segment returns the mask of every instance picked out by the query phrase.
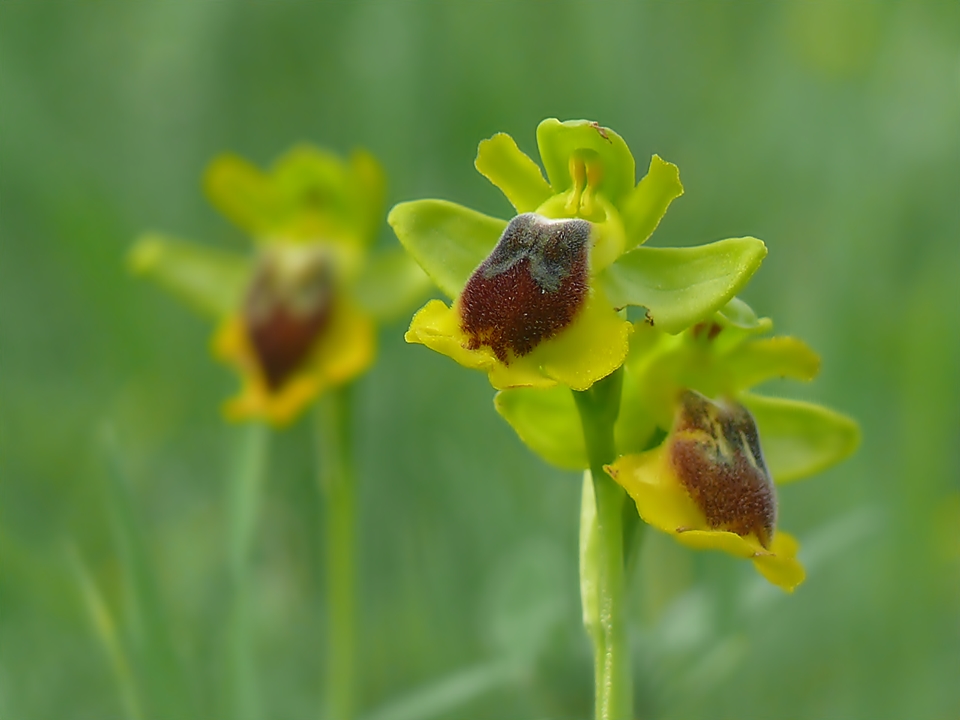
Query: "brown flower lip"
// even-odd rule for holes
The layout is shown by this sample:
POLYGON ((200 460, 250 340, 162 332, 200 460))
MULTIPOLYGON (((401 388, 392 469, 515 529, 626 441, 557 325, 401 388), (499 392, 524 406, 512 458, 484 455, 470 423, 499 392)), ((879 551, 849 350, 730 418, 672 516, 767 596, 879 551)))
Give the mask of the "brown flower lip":
POLYGON ((725 530, 744 536, 755 534, 761 545, 768 549, 776 522, 776 498, 774 486, 764 460, 754 419, 746 408, 732 401, 716 403, 689 389, 683 393, 673 433, 680 435, 670 440, 669 453, 670 461, 681 483, 704 514, 710 528, 725 530))
POLYGON ((258 263, 246 296, 243 311, 243 321, 251 345, 269 389, 276 392, 305 361, 330 319, 335 296, 333 269, 328 258, 321 254, 302 247, 283 254, 285 249, 263 255, 258 263))
POLYGON ((592 224, 582 219, 551 220, 533 213, 525 213, 514 218, 508 225, 490 256, 474 271, 460 296, 461 329, 469 338, 469 348, 475 350, 484 345, 491 348, 498 360, 506 364, 513 358, 527 355, 540 343, 556 335, 571 323, 585 303, 588 291, 588 262, 592 224))

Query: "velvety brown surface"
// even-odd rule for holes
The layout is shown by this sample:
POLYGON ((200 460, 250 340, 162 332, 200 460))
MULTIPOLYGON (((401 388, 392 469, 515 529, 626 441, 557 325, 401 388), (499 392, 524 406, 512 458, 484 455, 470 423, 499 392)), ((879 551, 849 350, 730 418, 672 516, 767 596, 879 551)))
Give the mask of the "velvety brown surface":
POLYGON ((322 263, 310 268, 309 272, 292 280, 283 278, 268 262, 259 267, 247 296, 244 311, 244 325, 270 390, 278 390, 308 356, 316 340, 329 321, 334 299, 332 274, 322 263))
POLYGON ((529 353, 541 342, 555 335, 570 324, 584 304, 588 289, 588 257, 590 224, 582 220, 549 221, 529 213, 517 217, 509 224, 494 250, 472 275, 460 297, 461 328, 469 336, 471 350, 488 345, 501 362, 508 363, 512 357, 520 357, 529 353))
POLYGON ((776 497, 774 487, 764 461, 754 420, 746 409, 735 403, 716 404, 696 393, 689 391, 684 394, 675 431, 701 431, 700 438, 677 438, 670 446, 670 461, 687 491, 703 512, 711 528, 727 530, 743 536, 755 533, 761 544, 767 547, 772 536, 776 520, 776 497))

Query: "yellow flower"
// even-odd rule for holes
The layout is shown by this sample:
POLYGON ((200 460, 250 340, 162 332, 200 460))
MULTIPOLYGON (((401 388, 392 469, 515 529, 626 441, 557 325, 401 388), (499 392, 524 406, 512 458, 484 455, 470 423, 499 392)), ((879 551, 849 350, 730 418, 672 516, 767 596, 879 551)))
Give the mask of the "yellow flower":
MULTIPOLYGON (((819 372, 820 358, 797 337, 761 337, 773 328, 770 319, 760 318, 743 302, 734 298, 719 312, 674 336, 641 322, 631 337, 631 349, 624 364, 622 397, 614 428, 614 453, 619 459, 606 469, 634 498, 644 520, 692 547, 721 549, 751 559, 770 580, 789 589, 802 579, 802 570, 796 562, 796 544, 790 536, 775 530, 772 480, 778 486, 808 477, 842 461, 856 450, 859 440, 858 424, 845 415, 812 403, 757 394, 750 389, 778 377, 809 381, 819 372), (767 521, 737 526, 728 515, 697 504, 705 499, 701 485, 684 478, 682 470, 700 457, 703 461, 693 480, 714 480, 712 488, 727 488, 721 498, 741 510, 737 474, 729 471, 737 465, 763 494, 767 521), (679 452, 689 460, 678 466, 679 452)), ((522 389, 500 391, 495 405, 526 444, 552 464, 572 471, 590 467, 576 402, 564 388, 522 389)))
POLYGON ((771 582, 790 592, 804 580, 804 571, 797 558, 798 545, 794 537, 776 529, 777 507, 776 492, 762 452, 756 424, 747 408, 731 400, 712 401, 689 389, 680 398, 672 427, 665 441, 653 450, 624 456, 605 468, 608 474, 622 486, 635 501, 640 515, 644 521, 676 537, 681 543, 697 549, 718 549, 740 557, 751 559, 758 571, 771 582))
POLYGON ((518 214, 506 222, 442 200, 422 200, 395 205, 388 218, 401 242, 453 302, 431 301, 415 315, 405 336, 408 342, 423 344, 469 368, 483 370, 497 389, 563 386, 582 391, 620 367, 627 355, 632 326, 621 311, 628 305, 644 306, 650 320, 669 332, 678 332, 724 305, 756 270, 766 250, 762 242, 753 238, 729 239, 703 247, 666 250, 640 247, 657 226, 672 200, 682 194, 677 167, 653 155, 647 175, 637 184, 634 158, 620 135, 593 122, 546 119, 537 128, 537 143, 547 177, 507 134, 499 134, 480 143, 475 167, 504 193, 518 214))
POLYGON ((232 420, 261 419, 277 425, 289 423, 324 390, 350 381, 369 367, 375 356, 375 318, 394 314, 422 291, 425 277, 400 252, 369 254, 382 217, 384 178, 378 163, 368 154, 358 150, 346 161, 320 149, 301 145, 280 158, 266 174, 240 157, 226 155, 212 162, 205 175, 205 188, 212 203, 251 237, 257 249, 252 257, 208 249, 155 234, 142 237, 131 253, 132 268, 154 279, 218 322, 213 342, 214 354, 237 371, 241 378, 241 393, 226 404, 225 415, 232 420))

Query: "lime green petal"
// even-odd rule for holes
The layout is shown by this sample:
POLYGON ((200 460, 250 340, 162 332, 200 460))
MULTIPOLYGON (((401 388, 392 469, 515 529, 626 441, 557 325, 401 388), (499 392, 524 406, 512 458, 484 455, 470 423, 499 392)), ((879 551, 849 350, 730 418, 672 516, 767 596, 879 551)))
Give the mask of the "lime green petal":
POLYGON ((243 230, 255 237, 263 235, 279 224, 283 218, 282 202, 269 179, 257 168, 241 157, 227 154, 217 158, 208 166, 203 179, 204 188, 210 202, 226 217, 243 230))
POLYGON ((270 228, 292 238, 313 240, 322 235, 324 240, 336 237, 339 241, 358 242, 363 239, 359 232, 349 232, 361 226, 360 210, 354 203, 352 178, 345 163, 333 153, 307 145, 301 145, 293 148, 277 160, 272 169, 271 181, 283 209, 283 225, 270 228))
POLYGON ((524 443, 549 463, 567 470, 583 470, 589 466, 579 417, 572 394, 568 388, 561 386, 545 389, 535 389, 527 388, 499 391, 494 402, 497 410, 513 428, 524 443))
POLYGON ((621 213, 626 230, 629 249, 642 244, 652 235, 673 200, 682 195, 684 191, 680 180, 677 166, 663 160, 657 155, 653 155, 647 174, 626 197, 621 204, 621 213))
POLYGON ((430 291, 432 284, 429 278, 410 256, 398 248, 378 253, 370 257, 363 269, 353 288, 353 294, 362 308, 379 320, 384 321, 392 320, 404 314, 430 291))
POLYGON ((507 224, 505 221, 490 217, 456 204, 441 200, 422 200, 397 204, 390 212, 388 220, 400 241, 444 293, 453 298, 461 291, 472 273, 494 248, 507 224))
POLYGON ((657 248, 641 247, 628 252, 601 274, 600 281, 615 307, 630 305, 644 306, 656 327, 668 333, 675 334, 705 318, 725 305, 746 283, 759 266, 766 253, 766 245, 755 237, 726 239, 702 246, 684 248, 657 248))
POLYGON ((147 276, 200 312, 214 318, 220 318, 234 311, 239 307, 250 273, 250 263, 246 258, 231 253, 204 247, 157 234, 147 234, 138 239, 127 258, 133 273, 147 276))
POLYGON ((818 373, 820 368, 820 358, 812 349, 799 339, 791 337, 774 337, 749 341, 738 346, 724 357, 724 363, 730 376, 731 389, 735 391, 744 390, 771 379, 782 377, 806 381, 812 380, 818 373))
POLYGON ((536 362, 547 376, 575 390, 582 391, 587 389, 595 382, 607 376, 623 364, 629 348, 629 339, 633 325, 616 313, 601 292, 593 291, 584 306, 571 325, 555 337, 545 341, 517 363, 524 362, 536 362))
POLYGON ((349 166, 352 179, 357 228, 366 245, 376 238, 384 218, 386 191, 386 177, 383 168, 373 155, 364 150, 356 150, 350 155, 349 166))
POLYGON ((314 192, 319 194, 318 200, 341 207, 345 202, 348 186, 348 170, 342 159, 328 151, 305 144, 293 147, 275 161, 271 173, 271 178, 277 190, 287 205, 295 207, 306 200, 308 205, 311 198, 304 197, 304 192, 314 192))
POLYGON ((860 433, 857 423, 850 418, 820 405, 794 400, 743 394, 739 399, 753 413, 760 435, 765 459, 775 483, 785 483, 819 472, 845 459, 855 451, 859 443, 860 433))
POLYGON ((546 119, 537 127, 537 141, 542 162, 554 193, 561 193, 572 188, 575 183, 570 171, 570 159, 577 154, 587 160, 598 159, 602 169, 602 177, 596 188, 612 203, 616 204, 635 187, 635 161, 627 145, 617 133, 588 120, 577 120, 561 122, 556 119, 546 119))
POLYGON ((772 329, 772 321, 768 318, 760 318, 752 308, 745 302, 737 297, 732 297, 729 302, 718 311, 718 321, 724 325, 758 333, 766 332, 772 329))
POLYGON ((553 193, 535 162, 520 150, 512 137, 504 133, 499 133, 490 138, 480 142, 475 163, 476 169, 502 191, 518 212, 523 213, 533 211, 549 198, 553 193))

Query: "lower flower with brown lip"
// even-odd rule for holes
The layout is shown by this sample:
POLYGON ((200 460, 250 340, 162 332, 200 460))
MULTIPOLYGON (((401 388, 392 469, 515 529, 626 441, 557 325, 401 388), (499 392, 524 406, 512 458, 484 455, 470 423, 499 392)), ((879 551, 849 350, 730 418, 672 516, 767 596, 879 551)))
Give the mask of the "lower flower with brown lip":
POLYGON ((793 537, 776 529, 777 504, 773 482, 765 463, 755 422, 747 409, 732 400, 713 401, 694 391, 686 390, 680 396, 672 429, 661 445, 645 453, 625 455, 606 468, 608 474, 626 490, 636 503, 639 514, 644 521, 676 537, 681 542, 697 549, 718 549, 753 561, 758 571, 774 584, 790 592, 803 581, 805 573, 796 556, 799 546, 793 537))

